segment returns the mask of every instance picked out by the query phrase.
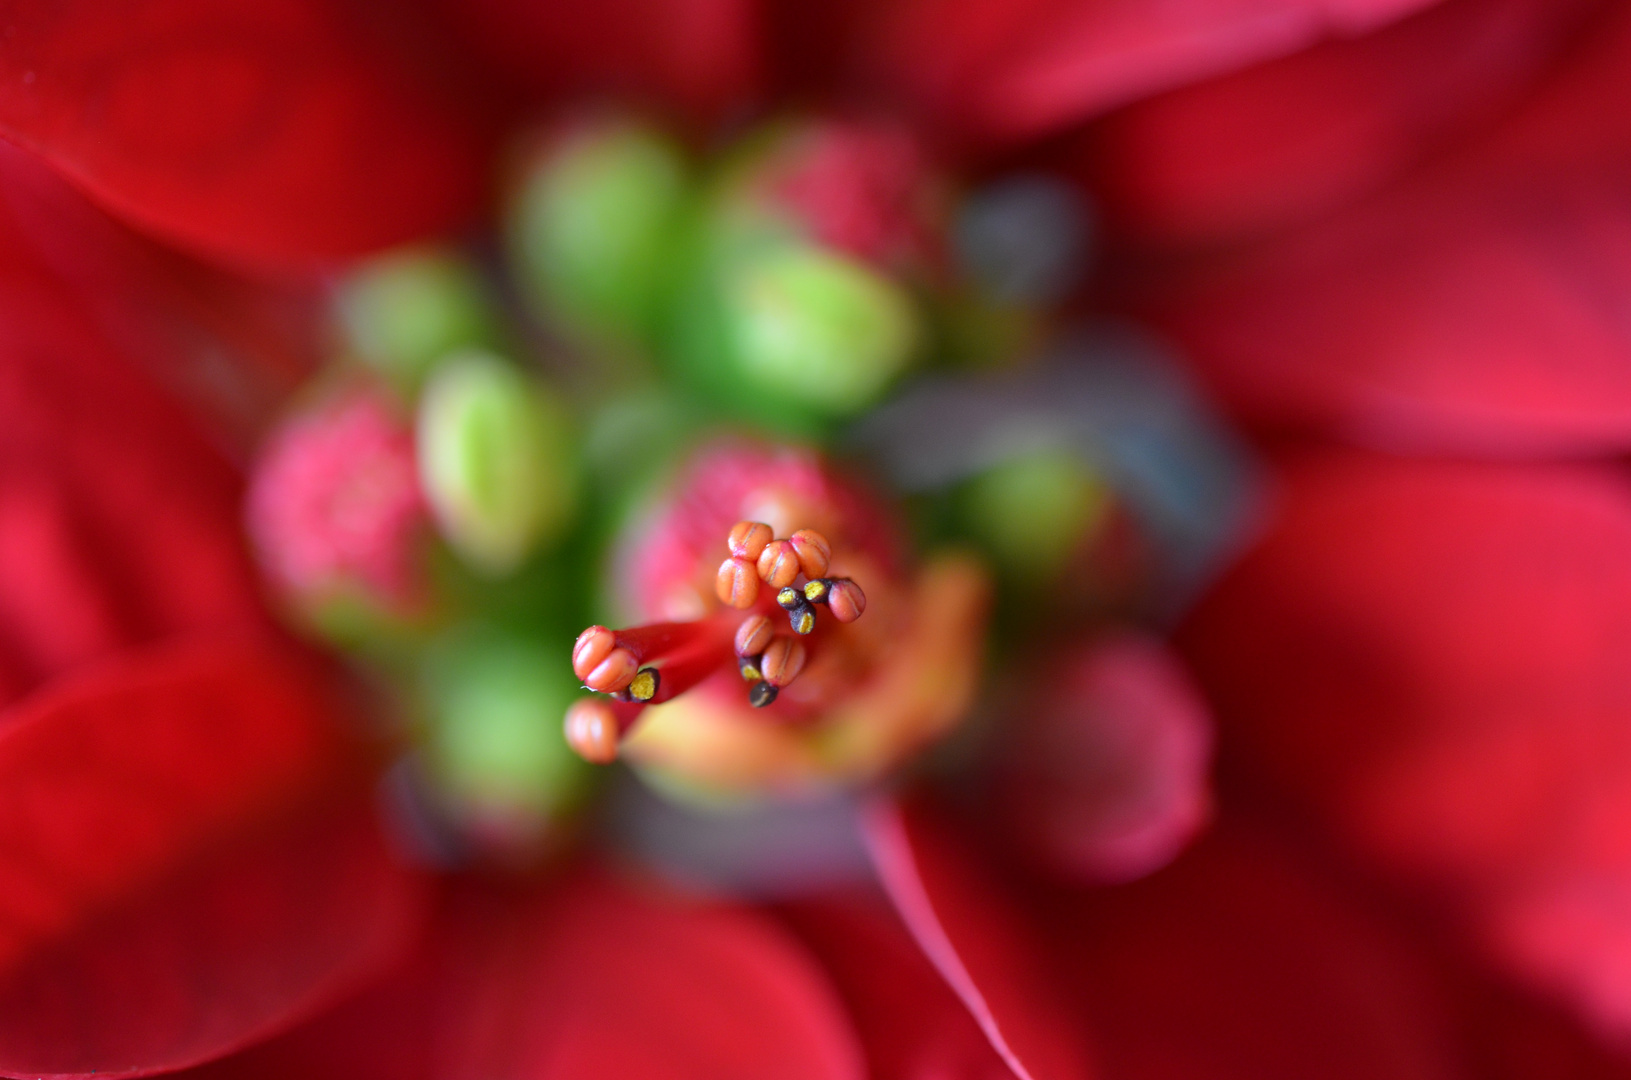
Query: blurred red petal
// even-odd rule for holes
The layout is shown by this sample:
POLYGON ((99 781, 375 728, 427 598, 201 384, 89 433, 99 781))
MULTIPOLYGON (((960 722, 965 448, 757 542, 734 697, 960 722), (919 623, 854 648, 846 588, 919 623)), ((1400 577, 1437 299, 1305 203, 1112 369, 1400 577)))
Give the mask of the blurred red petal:
POLYGON ((591 4, 544 4, 515 0, 473 0, 458 6, 457 14, 482 50, 492 57, 517 83, 537 94, 634 98, 662 110, 677 110, 685 120, 714 120, 741 116, 760 91, 761 63, 757 5, 751 0, 604 0, 591 4))
POLYGON ((1106 119, 1083 146, 1092 159, 1093 189, 1107 205, 1107 221, 1145 243, 1211 242, 1302 221, 1369 191, 1470 134, 1480 134, 1499 117, 1513 110, 1572 40, 1596 0, 1450 0, 1369 36, 1334 41, 1132 105, 1106 119))
POLYGON ((1631 218, 1624 195, 1631 173, 1631 12, 1612 4, 1571 63, 1499 133, 1360 206, 1271 243, 1205 261, 1187 280, 1165 276, 1150 297, 1152 314, 1188 346, 1198 367, 1228 401, 1253 420, 1273 424, 1318 425, 1375 444, 1503 454, 1624 447, 1631 438, 1631 340, 1623 315, 1631 273, 1631 218))
POLYGON ((1326 38, 1368 32, 1437 0, 1180 0, 1158 4, 1132 0, 903 0, 888 7, 867 34, 867 71, 874 81, 901 88, 934 125, 1001 140, 1034 135, 1080 121, 1137 98, 1310 46, 1326 38))
POLYGON ((478 988, 462 1004, 467 1026, 452 1053, 454 1080, 571 1080, 618 1076, 710 1080, 772 1076, 796 1080, 859 1080, 864 1068, 843 1008, 814 960, 769 916, 738 905, 689 898, 651 883, 638 883, 592 868, 561 884, 553 896, 512 913, 503 935, 494 938, 478 988))
POLYGON ((938 820, 927 803, 879 803, 871 809, 866 824, 866 841, 882 883, 914 939, 971 1013, 1001 1058, 1021 1080, 1073 1080, 1090 1075, 1077 1033, 1066 1024, 1049 985, 1040 976, 1032 948, 1015 916, 959 843, 946 822, 938 820))
POLYGON ((440 103, 410 84, 380 48, 334 6, 314 0, 247 0, 229 5, 182 0, 85 1, 44 6, 12 1, 0 5, 7 36, 0 62, 0 132, 40 154, 97 200, 132 222, 204 253, 256 265, 297 265, 348 256, 456 224, 477 206, 482 194, 476 148, 440 103))
POLYGON ((1200 610, 1184 634, 1196 667, 1239 748, 1365 853, 1416 884, 1438 888, 1499 959, 1538 985, 1564 993, 1605 1028, 1631 1034, 1631 732, 1625 722, 1631 694, 1631 481, 1611 468, 1414 463, 1352 455, 1315 456, 1289 468, 1282 520, 1200 610))
POLYGON ((1049 933, 1050 959, 1078 991, 1078 1003, 1093 1025, 1106 1074, 1125 1080, 1348 1080, 1452 1080, 1460 1075, 1447 1005, 1431 967, 1413 953, 1410 942, 1350 896, 1352 889, 1326 879, 1257 827, 1227 820, 1170 867, 1134 884, 1086 892, 1056 893, 1034 910, 1049 933))
POLYGON ((780 908, 784 918, 821 959, 843 995, 867 1052, 870 1076, 877 1080, 1010 1080, 1014 1076, 939 973, 931 965, 883 897, 873 892, 858 890, 797 899, 780 908))
MULTIPOLYGON (((109 348, 191 408, 210 437, 244 458, 277 406, 316 365, 329 347, 328 295, 316 282, 274 282, 244 277, 199 263, 129 229, 101 211, 33 154, 0 141, 0 213, 19 277, 34 276, 42 288, 52 289, 109 348)), ((22 322, 33 314, 27 307, 6 313, 9 319, 22 322)))
POLYGON ((1030 688, 1011 695, 992 763, 998 780, 996 803, 1011 835, 1042 868, 1079 881, 1127 881, 1149 873, 1170 861, 1210 819, 1211 797, 1209 776, 1213 738, 1210 711, 1181 662, 1157 638, 1125 633, 1068 646, 1043 660, 1044 679, 1031 672, 1030 688))
POLYGON ((8 1075, 140 1075, 182 1067, 222 1054, 280 1027, 346 989, 392 955, 412 926, 418 906, 417 883, 392 861, 375 822, 354 751, 317 673, 280 652, 248 643, 189 646, 135 656, 99 668, 21 705, 0 730, 0 871, 8 885, 0 901, 0 1071, 8 1075))
POLYGON ((381 979, 341 1005, 282 1036, 186 1074, 188 1080, 270 1080, 296 1076, 316 1080, 552 1080, 572 1077, 857 1079, 864 1071, 841 1005, 813 958, 772 917, 738 905, 700 900, 650 882, 636 883, 598 867, 580 865, 539 877, 490 880, 468 877, 451 886, 420 948, 381 979))
POLYGON ((295 362, 243 358, 278 336, 248 312, 260 302, 258 292, 165 258, 107 220, 13 149, 0 149, 0 378, 0 703, 27 691, 42 678, 135 644, 181 631, 255 624, 262 619, 259 588, 241 539, 238 479, 225 457, 152 375, 190 391, 196 384, 225 389, 236 407, 220 410, 223 421, 244 428, 268 395, 256 372, 270 381, 295 362), (237 327, 232 334, 213 333, 224 323, 237 327), (248 372, 247 383, 227 378, 248 372))

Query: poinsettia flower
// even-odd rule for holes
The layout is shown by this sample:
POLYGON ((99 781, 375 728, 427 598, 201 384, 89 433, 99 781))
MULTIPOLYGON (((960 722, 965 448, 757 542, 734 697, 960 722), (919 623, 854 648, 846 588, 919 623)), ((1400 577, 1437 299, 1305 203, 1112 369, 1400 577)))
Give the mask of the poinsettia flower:
MULTIPOLYGON (((315 0, 246 1, 227 7, 134 2, 6 9, 7 47, 0 59, 0 135, 25 150, 0 150, 6 257, 0 289, 10 350, 0 521, 4 695, 14 703, 0 725, 0 844, 7 881, 0 933, 0 1071, 20 1075, 143 1075, 203 1064, 207 1075, 333 1074, 686 1075, 922 1075, 937 1067, 1066 1079, 1085 1074, 1080 1028, 1114 1012, 1089 990, 1066 999, 1030 933, 1077 928, 1006 892, 965 833, 915 804, 880 803, 867 818, 867 845, 884 891, 846 895, 836 915, 699 900, 586 865, 511 890, 429 883, 395 856, 372 800, 382 756, 365 695, 270 630, 238 533, 240 482, 231 462, 145 374, 210 409, 220 436, 244 438, 259 390, 298 365, 307 319, 301 288, 239 278, 211 264, 279 273, 326 265, 473 221, 482 212, 495 133, 524 107, 517 86, 481 81, 482 43, 522 62, 518 82, 548 96, 589 91, 656 98, 697 119, 774 101, 789 88, 903 113, 940 147, 978 157, 1054 132, 1129 99, 1388 24, 1428 5, 1417 0, 1244 0, 1163 7, 950 0, 810 15, 806 6, 677 0, 548 13, 496 0, 460 10, 413 4, 388 18, 315 0), (158 244, 86 213, 29 154, 158 244), (855 957, 871 941, 888 960, 887 983, 855 957), (884 997, 901 1022, 875 1023, 884 997)), ((1429 1076, 1436 1051, 1407 1010, 1380 1008, 1294 1058, 1305 1075, 1364 1048, 1405 1075, 1429 1076)), ((1125 938, 1154 947, 1186 911, 1239 887, 1264 860, 1245 855, 1247 871, 1172 878, 1177 913, 1125 938)), ((1367 1002, 1363 929, 1334 949, 1332 1009, 1367 1002)), ((1277 1049, 1182 1038, 1182 1047, 1209 1067, 1272 1061, 1277 1049)), ((1322 984, 1294 969, 1283 983, 1243 991, 1267 1010, 1322 984)), ((1293 879, 1286 906, 1312 909, 1308 942, 1342 921, 1341 902, 1301 904, 1293 879)), ((1304 941, 1246 915, 1220 937, 1304 941)), ((1521 943, 1545 955, 1575 956, 1580 939, 1535 933, 1521 943)), ((1117 1052, 1158 1074, 1163 1049, 1128 1038, 1117 1052)), ((1228 960, 1208 971, 1207 991, 1230 988, 1228 960)), ((1494 933, 1557 929, 1557 922, 1521 920, 1494 933)))

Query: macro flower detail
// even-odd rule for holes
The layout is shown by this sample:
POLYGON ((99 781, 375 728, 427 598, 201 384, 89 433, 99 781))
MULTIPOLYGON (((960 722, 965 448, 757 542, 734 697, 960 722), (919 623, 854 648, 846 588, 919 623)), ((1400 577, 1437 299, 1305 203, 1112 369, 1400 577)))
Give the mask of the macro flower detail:
POLYGON ((1631 741, 1626 740, 1631 310, 1631 7, 1611 0, 902 0, 881 5, 745 0, 336 4, 329 0, 0 2, 0 1023, 0 1076, 399 1080, 973 1080, 1610 1080, 1631 1064, 1631 741))
POLYGON ((621 609, 662 621, 615 633, 599 625, 583 632, 573 651, 574 669, 589 689, 623 694, 624 702, 575 706, 570 723, 583 731, 624 731, 631 763, 671 781, 720 794, 798 790, 876 778, 947 732, 970 703, 989 589, 985 573, 967 555, 939 554, 914 571, 908 563, 887 510, 869 492, 809 451, 738 442, 705 449, 687 469, 670 500, 637 525, 617 556, 621 609), (659 660, 652 683, 638 684, 644 663, 659 660))

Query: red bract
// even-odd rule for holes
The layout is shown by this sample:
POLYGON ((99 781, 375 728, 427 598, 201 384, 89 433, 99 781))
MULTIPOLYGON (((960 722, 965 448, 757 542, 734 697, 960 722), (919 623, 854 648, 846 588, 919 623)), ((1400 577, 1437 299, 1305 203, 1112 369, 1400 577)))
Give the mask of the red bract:
POLYGON ((434 95, 410 83, 385 44, 337 8, 312 0, 248 0, 230 5, 133 2, 43 7, 13 2, 0 11, 10 33, 0 69, 0 128, 127 219, 198 250, 235 261, 280 265, 349 256, 459 222, 473 210, 480 193, 474 140, 434 95), (380 183, 390 177, 413 176, 412 183, 380 183))
POLYGON ((1623 1031, 1631 1024, 1631 998, 1622 990, 1627 931, 1620 917, 1631 771, 1622 720, 1629 694, 1623 662, 1631 586, 1622 555, 1631 538, 1631 493, 1622 477, 1600 468, 1378 462, 1353 454, 1299 460, 1290 472, 1281 524, 1201 611, 1191 629, 1194 659, 1240 738, 1281 782, 1322 807, 1335 827, 1382 862, 1445 891, 1466 926, 1520 972, 1576 997, 1604 1026, 1623 1031), (1271 693, 1252 672, 1277 671, 1271 693))
POLYGON ((1631 18, 1611 4, 1583 26, 1537 91, 1491 132, 1456 146, 1371 198, 1280 239, 1197 262, 1149 296, 1150 309, 1190 346, 1203 373, 1244 415, 1267 423, 1323 427, 1372 444, 1490 453, 1569 452, 1620 447, 1626 439, 1625 328, 1619 313, 1628 275, 1625 206, 1618 193, 1631 177, 1626 120, 1631 92, 1631 18))
POLYGON ((0 1069, 10 1074, 144 1075, 216 1057, 326 1001, 391 955, 413 923, 416 883, 387 853, 369 807, 343 780, 356 767, 322 679, 268 645, 204 645, 144 654, 98 668, 12 712, 0 736, 0 845, 7 888, 0 923, 0 1069))

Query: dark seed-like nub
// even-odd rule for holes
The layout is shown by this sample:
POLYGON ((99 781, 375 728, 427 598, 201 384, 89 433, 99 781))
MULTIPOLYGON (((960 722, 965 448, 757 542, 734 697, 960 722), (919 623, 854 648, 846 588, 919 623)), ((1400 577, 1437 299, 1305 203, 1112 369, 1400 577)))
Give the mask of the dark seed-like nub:
POLYGON ((759 681, 752 684, 748 693, 749 704, 756 708, 763 708, 773 703, 778 695, 778 688, 765 681, 759 681))
POLYGON ((801 598, 798 605, 789 611, 789 619, 791 627, 797 633, 805 636, 814 630, 816 622, 815 609, 801 598))

